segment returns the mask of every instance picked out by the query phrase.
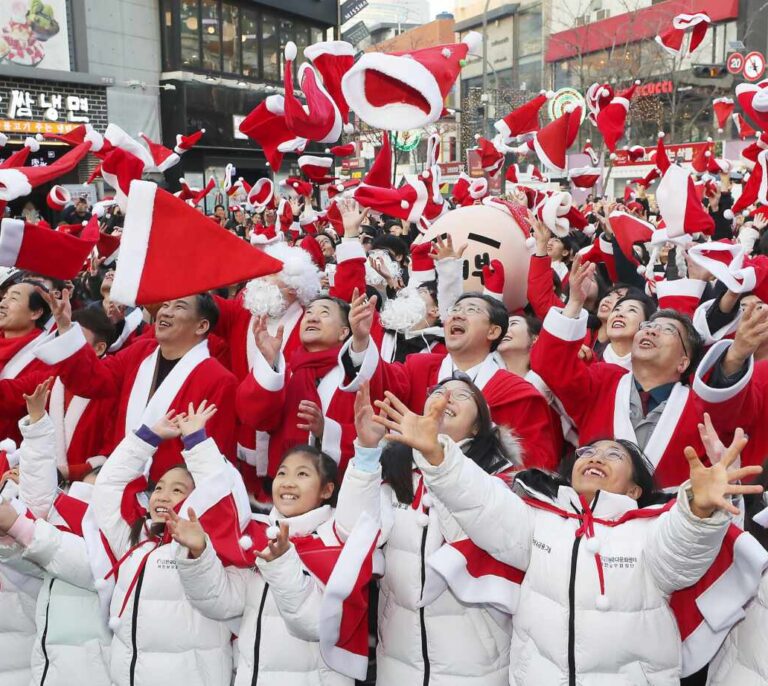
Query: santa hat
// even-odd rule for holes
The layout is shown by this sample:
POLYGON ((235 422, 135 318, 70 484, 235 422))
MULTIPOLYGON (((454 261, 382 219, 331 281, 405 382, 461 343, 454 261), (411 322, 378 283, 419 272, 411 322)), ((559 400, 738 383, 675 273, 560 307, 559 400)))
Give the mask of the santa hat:
POLYGON ((734 293, 755 293, 763 302, 768 302, 768 257, 760 256, 751 259, 747 257, 744 248, 741 244, 722 241, 715 241, 695 245, 688 249, 688 255, 693 262, 705 269, 734 293))
POLYGON ((121 243, 121 254, 110 297, 116 302, 131 306, 183 297, 280 271, 282 263, 267 256, 227 231, 223 231, 206 217, 182 201, 150 182, 134 181, 130 188, 121 243))
POLYGON ((756 84, 752 83, 743 83, 736 86, 736 96, 743 111, 748 118, 761 129, 768 129, 768 78, 756 84))
POLYGON ((488 295, 502 302, 503 298, 505 279, 505 274, 503 265, 501 261, 497 259, 493 259, 490 263, 482 267, 482 275, 483 291, 484 295, 488 295))
POLYGON ((174 196, 181 200, 185 201, 192 207, 196 207, 215 187, 215 179, 211 177, 205 187, 201 189, 189 187, 184 178, 179 179, 181 190, 175 193, 174 196))
POLYGON ((741 140, 745 140, 745 139, 756 135, 756 131, 749 124, 739 113, 733 113, 731 117, 737 130, 737 134, 741 140))
POLYGON ((394 217, 403 219, 409 222, 416 222, 421 217, 428 200, 428 191, 422 182, 415 178, 396 188, 386 188, 362 184, 355 191, 354 197, 361 205, 394 217))
POLYGON ((616 94, 607 105, 601 108, 596 117, 596 125, 603 137, 607 147, 611 152, 615 152, 617 143, 624 135, 626 119, 631 99, 637 86, 641 83, 638 79, 630 87, 616 94))
POLYGON ((645 147, 638 145, 634 145, 624 148, 630 161, 636 162, 644 157, 645 153, 645 147))
POLYGON ((631 179, 630 183, 639 185, 646 189, 661 175, 657 167, 653 167, 646 175, 645 177, 631 179))
POLYGON ((713 109, 717 120, 718 128, 718 132, 722 133, 728 120, 733 112, 734 108, 734 99, 727 97, 721 97, 713 100, 713 109))
POLYGON ((579 106, 568 109, 559 117, 536 133, 533 142, 534 149, 539 159, 544 165, 560 171, 565 171, 567 165, 566 158, 566 152, 576 138, 581 121, 582 110, 579 106))
POLYGON ((389 132, 382 130, 381 137, 382 144, 369 170, 363 179, 362 184, 384 188, 391 188, 393 175, 392 170, 392 157, 389 132))
POLYGON ((60 185, 53 185, 46 198, 47 205, 53 210, 59 212, 63 210, 67 203, 71 202, 71 194, 69 190, 60 185))
MULTIPOLYGON (((671 237, 679 236, 684 233, 704 233, 710 236, 714 230, 714 220, 697 197, 692 176, 681 167, 677 165, 669 165, 663 175, 656 193, 656 198, 660 213, 671 237)), ((657 159, 657 163, 662 160, 657 159)))
POLYGON ((549 183, 549 178, 540 171, 535 165, 528 165, 527 172, 531 179, 543 183, 549 183))
POLYGON ((298 196, 303 197, 312 194, 313 184, 296 177, 290 176, 280 182, 280 185, 286 188, 291 192, 296 194, 298 196))
POLYGON ((710 17, 703 12, 692 14, 680 14, 674 17, 670 28, 656 36, 655 40, 668 52, 674 55, 679 55, 694 52, 702 42, 711 21, 710 17), (690 33, 690 40, 686 51, 682 51, 683 40, 686 33, 690 33))
POLYGON ((636 265, 640 265, 634 255, 633 246, 638 243, 645 243, 651 240, 655 229, 653 225, 632 214, 618 210, 614 210, 609 216, 610 224, 619 245, 624 256, 625 256, 636 265))
POLYGON ((509 165, 505 173, 505 179, 512 183, 518 183, 518 179, 520 172, 519 165, 516 163, 509 165))
POLYGON ((180 156, 198 144, 206 130, 204 128, 187 135, 177 134, 176 139, 176 144, 173 151, 180 156))
POLYGON ((101 174, 105 180, 115 191, 115 199, 122 212, 126 212, 127 197, 131 182, 141 178, 145 167, 144 162, 123 148, 118 147, 108 154, 101 164, 101 174))
POLYGON ((13 152, 4 160, 0 164, 0 169, 23 167, 27 161, 30 153, 30 149, 27 145, 13 152))
POLYGON ((610 84, 593 83, 588 87, 585 98, 588 112, 588 118, 593 126, 597 126, 597 117, 601 110, 611 102, 614 96, 614 91, 610 84))
POLYGON ((699 146, 696 151, 692 159, 691 164, 692 168, 698 173, 703 173, 707 171, 709 160, 712 156, 712 139, 708 137, 706 146, 699 146))
POLYGON ((483 170, 490 175, 493 176, 500 170, 504 162, 504 154, 499 151, 490 140, 481 136, 477 135, 475 137, 477 144, 476 148, 479 152, 481 165, 483 170))
POLYGON ((112 264, 118 256, 119 252, 121 238, 121 234, 114 234, 100 233, 96 247, 99 256, 105 258, 104 263, 106 265, 112 264))
POLYGON ((570 225, 566 216, 572 208, 572 196, 566 192, 554 192, 546 194, 536 207, 533 208, 534 213, 555 236, 564 237, 569 233, 570 225))
POLYGON ((709 156, 707 164, 707 171, 711 174, 729 174, 733 167, 733 164, 730 160, 722 158, 716 158, 713 156, 709 156))
POLYGON ((348 195, 353 194, 354 191, 361 183, 360 179, 349 179, 344 181, 338 182, 328 186, 327 193, 330 200, 339 195, 348 195))
POLYGON ((47 139, 57 140, 67 144, 72 147, 88 141, 92 143, 91 152, 97 152, 101 150, 104 144, 104 137, 94 129, 91 124, 82 124, 67 132, 60 134, 42 134, 47 139))
POLYGON ((682 278, 671 280, 664 279, 658 282, 655 286, 659 309, 672 309, 692 318, 700 303, 701 297, 706 286, 706 282, 697 279, 682 278))
POLYGON ((763 150, 758 154, 757 161, 744 186, 741 194, 732 207, 730 211, 726 210, 723 217, 730 220, 737 213, 741 212, 757 202, 764 204, 768 203, 768 150, 763 150))
POLYGON ((253 185, 247 197, 247 202, 255 208, 259 212, 271 205, 274 197, 274 185, 271 179, 264 177, 257 180, 253 185))
POLYGON ((153 160, 149 151, 135 139, 114 123, 109 123, 104 134, 105 144, 100 152, 99 156, 103 159, 115 149, 120 148, 140 159, 144 164, 145 168, 153 166, 153 160))
POLYGON ((494 123, 494 128, 501 134, 502 141, 506 142, 514 137, 539 131, 539 112, 544 103, 555 95, 552 91, 541 91, 536 97, 513 110, 503 118, 494 123))
POLYGON ((327 178, 333 167, 333 158, 327 157, 321 157, 310 155, 303 155, 298 157, 298 165, 301 172, 309 181, 317 183, 327 178))
POLYGON ((568 175, 571 181, 576 187, 588 189, 593 187, 601 177, 601 171, 593 167, 580 167, 569 170, 568 175))
POLYGON ((664 174, 671 164, 664 143, 665 134, 663 131, 658 133, 657 146, 656 150, 654 153, 654 161, 661 175, 664 174))
POLYGON ((344 76, 354 64, 355 49, 350 43, 343 41, 327 41, 316 43, 305 48, 304 55, 312 64, 322 77, 322 85, 335 104, 340 114, 345 132, 352 132, 349 123, 349 106, 342 91, 341 83, 344 76))
POLYGON ((740 153, 740 157, 744 162, 748 169, 751 169, 756 161, 759 154, 762 150, 768 149, 768 132, 761 132, 755 141, 744 148, 740 153))
POLYGON ((352 110, 364 121, 372 127, 387 130, 404 130, 422 127, 439 119, 444 109, 444 101, 457 78, 467 54, 478 50, 482 39, 477 32, 469 32, 460 44, 442 45, 400 53, 366 52, 342 78, 342 90, 352 110))
POLYGON ((281 165, 284 153, 296 150, 306 144, 306 139, 299 137, 288 127, 285 115, 283 97, 279 95, 273 95, 264 99, 241 123, 239 127, 240 132, 252 139, 261 146, 270 167, 277 173, 281 165))
POLYGON ((293 211, 290 202, 285 198, 280 198, 276 211, 275 228, 278 234, 285 234, 287 235, 293 224, 294 218, 293 211))
POLYGON ((309 253, 312 260, 317 267, 321 271, 325 269, 325 259, 321 248, 317 240, 314 235, 305 235, 299 244, 299 247, 309 253))
POLYGON ((322 142, 334 142, 340 137, 343 125, 339 110, 326 89, 319 82, 317 74, 309 64, 303 63, 298 70, 297 79, 306 102, 306 107, 294 96, 293 63, 297 54, 296 44, 290 41, 285 45, 284 76, 285 99, 284 107, 287 126, 296 136, 310 140, 322 142))
POLYGON ((340 158, 348 157, 356 153, 356 144, 353 142, 342 145, 339 145, 328 148, 326 148, 325 152, 331 154, 335 157, 340 158))
POLYGON ((153 141, 143 133, 139 132, 139 136, 147 143, 154 165, 160 172, 164 172, 180 162, 180 155, 159 143, 153 141))
POLYGON ((91 146, 91 142, 85 142, 73 148, 52 163, 45 166, 4 168, 0 169, 0 201, 9 201, 30 194, 32 189, 42 184, 50 182, 71 171, 87 154, 91 146))
POLYGON ((583 148, 582 153, 588 155, 590 159, 591 165, 597 165, 599 160, 598 156, 591 143, 591 139, 587 139, 583 148))
POLYGON ((71 234, 15 219, 3 219, 0 228, 0 265, 27 270, 50 277, 66 280, 75 278, 82 268, 90 252, 96 244, 99 233, 98 221, 96 217, 92 217, 79 237, 71 234))
POLYGON ((440 134, 432 132, 428 137, 427 141, 426 162, 425 167, 431 167, 438 164, 440 158, 441 142, 440 134))
POLYGON ((228 197, 232 197, 241 193, 247 198, 251 190, 251 186, 243 177, 239 177, 235 182, 230 184, 230 187, 226 191, 228 197))

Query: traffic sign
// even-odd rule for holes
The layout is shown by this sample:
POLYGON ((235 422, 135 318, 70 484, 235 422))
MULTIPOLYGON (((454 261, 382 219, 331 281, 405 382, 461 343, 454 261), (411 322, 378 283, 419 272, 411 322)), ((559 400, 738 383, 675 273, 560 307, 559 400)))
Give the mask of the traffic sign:
POLYGON ((350 44, 355 45, 369 36, 370 32, 364 22, 360 21, 342 34, 342 39, 350 44))
POLYGON ((357 14, 368 5, 368 0, 347 0, 340 6, 340 12, 341 24, 344 24, 357 14))
POLYGON ((744 66, 744 57, 740 52, 735 52, 727 56, 726 63, 727 69, 729 73, 734 74, 740 74, 744 66))
POLYGON ((765 71, 766 67, 766 60, 762 53, 755 51, 746 55, 744 63, 743 72, 744 77, 750 81, 756 81, 761 78, 765 71))

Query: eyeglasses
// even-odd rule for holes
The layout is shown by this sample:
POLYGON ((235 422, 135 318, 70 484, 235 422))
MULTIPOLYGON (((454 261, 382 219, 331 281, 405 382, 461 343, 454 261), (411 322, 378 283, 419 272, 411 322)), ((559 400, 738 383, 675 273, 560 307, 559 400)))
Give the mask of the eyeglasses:
POLYGON ((672 336, 676 335, 679 339, 684 352, 687 357, 688 353, 685 343, 679 329, 675 325, 662 323, 658 321, 645 321, 640 324, 639 329, 642 330, 656 330, 665 335, 672 336))
POLYGON ((448 309, 448 315, 456 315, 463 314, 473 316, 487 314, 487 311, 481 306, 471 304, 464 306, 457 304, 448 309))
POLYGON ((590 459, 598 455, 599 455, 610 461, 615 462, 626 460, 626 455, 617 448, 611 447, 612 448, 603 449, 593 446, 585 446, 576 449, 575 453, 578 458, 583 458, 590 459))
POLYGON ((473 399, 473 395, 471 391, 464 389, 459 389, 453 390, 449 389, 444 386, 436 386, 428 389, 428 395, 431 396, 447 397, 450 392, 450 398, 462 402, 473 399))

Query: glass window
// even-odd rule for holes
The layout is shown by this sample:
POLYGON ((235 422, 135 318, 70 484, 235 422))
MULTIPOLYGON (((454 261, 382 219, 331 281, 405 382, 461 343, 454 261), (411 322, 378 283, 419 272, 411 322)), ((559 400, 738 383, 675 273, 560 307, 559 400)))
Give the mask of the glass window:
POLYGON ((174 35, 173 6, 172 0, 162 0, 161 7, 161 22, 163 57, 163 71, 169 71, 178 67, 177 63, 178 57, 175 44, 174 35))
POLYGON ((199 17, 199 9, 198 0, 182 0, 180 8, 181 59, 184 66, 199 67, 200 63, 199 17))
POLYGON ((536 10, 522 13, 518 16, 518 55, 523 56, 541 52, 542 46, 542 16, 540 8, 536 10))
POLYGON ((202 38, 202 65, 203 69, 217 72, 221 71, 221 46, 219 28, 218 4, 216 0, 201 0, 202 38))
POLYGON ((311 42, 312 44, 323 41, 325 37, 323 30, 319 28, 311 27, 310 32, 311 30, 311 42))
POLYGON ((537 91, 541 89, 541 55, 532 55, 532 56, 520 58, 518 62, 518 88, 523 90, 532 91, 537 91))
POLYGON ((295 28, 295 42, 297 46, 297 53, 296 66, 304 60, 303 50, 309 45, 309 30, 307 26, 296 23, 295 28))
POLYGON ((263 66, 263 78, 267 81, 280 81, 280 59, 279 55, 281 50, 278 37, 278 19, 272 15, 264 13, 262 16, 261 39, 263 66))
POLYGON ((240 58, 240 49, 241 43, 239 25, 239 7, 228 4, 222 4, 222 49, 223 71, 229 73, 239 73, 241 61, 240 58))
MULTIPOLYGON (((281 75, 284 65, 284 48, 289 41, 296 41, 294 22, 289 19, 281 19, 279 22, 279 31, 280 41, 279 45, 280 71, 281 75)), ((297 66, 296 62, 301 63, 301 57, 300 53, 294 63, 294 74, 297 66)))
POLYGON ((242 70, 243 75, 248 77, 255 78, 259 78, 259 44, 258 13, 252 10, 242 9, 241 16, 242 70))

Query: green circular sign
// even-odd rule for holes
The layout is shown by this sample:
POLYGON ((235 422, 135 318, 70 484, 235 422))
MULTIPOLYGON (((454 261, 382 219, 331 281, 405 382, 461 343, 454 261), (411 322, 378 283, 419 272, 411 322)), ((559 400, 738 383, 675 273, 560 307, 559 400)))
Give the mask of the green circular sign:
POLYGON ((576 89, 568 87, 556 91, 554 97, 548 101, 548 115, 552 121, 557 119, 565 112, 565 108, 572 104, 581 107, 582 114, 580 119, 583 121, 586 115, 586 103, 584 97, 576 89))
POLYGON ((393 137, 392 143, 396 149, 403 152, 409 152, 417 148, 422 138, 422 132, 418 130, 404 130, 396 133, 393 137))

